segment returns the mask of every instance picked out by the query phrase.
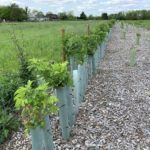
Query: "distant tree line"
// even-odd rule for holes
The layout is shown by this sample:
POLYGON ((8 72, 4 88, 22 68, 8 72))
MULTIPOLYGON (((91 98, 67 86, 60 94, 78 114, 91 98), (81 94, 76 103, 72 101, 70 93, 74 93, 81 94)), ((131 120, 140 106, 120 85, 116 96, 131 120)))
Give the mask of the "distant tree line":
POLYGON ((82 13, 78 16, 75 16, 73 12, 74 11, 65 12, 61 12, 57 14, 51 13, 53 12, 47 12, 45 15, 42 11, 34 10, 29 10, 28 7, 24 8, 19 7, 17 4, 12 4, 9 6, 0 6, 0 21, 36 21, 60 20, 98 20, 106 20, 110 19, 123 20, 137 20, 144 19, 142 20, 149 19, 150 19, 150 10, 141 10, 124 12, 120 12, 115 14, 111 14, 109 15, 106 13, 102 13, 102 15, 95 16, 91 15, 88 16, 84 13, 86 12, 80 12, 82 13))
POLYGON ((19 7, 18 5, 14 3, 9 6, 0 6, 0 22, 3 21, 19 21, 17 22, 26 21, 36 21, 53 20, 75 20, 80 19, 85 20, 100 19, 100 16, 96 16, 96 17, 92 15, 88 16, 84 13, 86 12, 81 12, 80 16, 75 16, 73 12, 74 11, 65 12, 61 12, 57 14, 51 13, 53 12, 48 12, 45 14, 41 11, 36 10, 32 10, 32 11, 27 8, 29 7, 23 8, 19 7))
POLYGON ((121 12, 114 14, 109 15, 109 19, 125 20, 149 20, 150 18, 150 10, 137 10, 135 11, 121 12))

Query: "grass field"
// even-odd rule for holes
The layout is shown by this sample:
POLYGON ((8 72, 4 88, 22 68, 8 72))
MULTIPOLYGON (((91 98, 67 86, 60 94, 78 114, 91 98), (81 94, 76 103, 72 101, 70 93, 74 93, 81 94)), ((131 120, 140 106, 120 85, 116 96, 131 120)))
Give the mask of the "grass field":
POLYGON ((48 22, 20 23, 1 23, 0 26, 0 71, 15 71, 19 68, 18 67, 17 49, 12 39, 12 37, 13 33, 14 33, 18 40, 19 45, 26 51, 29 58, 35 57, 40 58, 50 59, 58 61, 62 60, 61 59, 61 52, 62 48, 61 41, 61 29, 63 28, 68 32, 74 32, 79 34, 84 33, 87 31, 87 25, 89 24, 91 28, 104 21, 59 21, 57 22, 48 22))
POLYGON ((134 20, 130 21, 125 21, 131 24, 135 25, 139 27, 143 27, 149 29, 150 31, 150 20, 134 20))

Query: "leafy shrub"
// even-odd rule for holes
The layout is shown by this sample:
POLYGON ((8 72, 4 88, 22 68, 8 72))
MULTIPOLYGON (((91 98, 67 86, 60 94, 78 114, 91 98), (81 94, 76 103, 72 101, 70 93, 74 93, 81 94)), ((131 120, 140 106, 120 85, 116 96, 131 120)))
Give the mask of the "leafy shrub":
POLYGON ((74 57, 77 62, 77 63, 82 64, 84 62, 87 52, 87 50, 85 49, 82 36, 78 35, 70 34, 71 35, 67 35, 65 38, 64 42, 65 48, 65 52, 67 56, 68 60, 69 60, 70 57, 74 57))
POLYGON ((66 85, 70 85, 72 84, 72 80, 69 72, 67 67, 68 63, 67 62, 61 63, 50 63, 50 62, 38 59, 34 59, 36 58, 32 59, 30 61, 31 66, 30 64, 29 68, 31 71, 32 69, 34 73, 38 75, 40 75, 40 77, 44 77, 44 80, 45 78, 46 82, 48 82, 50 87, 56 88, 58 87, 62 87, 66 85))
POLYGON ((38 78, 44 77, 45 81, 46 79, 47 81, 50 76, 51 70, 51 65, 52 63, 47 61, 43 59, 39 59, 33 58, 29 60, 30 66, 29 64, 29 68, 28 66, 29 70, 31 70, 37 78, 38 81, 40 79, 38 78))
POLYGON ((27 60, 26 60, 25 56, 21 56, 20 54, 20 59, 19 63, 20 61, 19 65, 20 63, 19 73, 20 77, 25 85, 29 79, 31 80, 35 79, 32 74, 32 72, 28 69, 28 65, 29 65, 27 60))
POLYGON ((91 36, 87 35, 83 36, 83 41, 85 48, 86 50, 87 48, 87 54, 90 55, 94 55, 94 54, 99 43, 99 39, 97 35, 93 34, 89 35, 91 36))
POLYGON ((38 127, 44 127, 45 123, 44 121, 46 116, 57 111, 57 109, 56 102, 58 101, 56 97, 52 96, 49 96, 48 91, 47 93, 48 87, 48 83, 43 83, 39 85, 35 88, 32 87, 33 82, 29 80, 27 84, 27 85, 24 86, 19 88, 15 93, 15 105, 17 109, 22 110, 21 117, 22 115, 23 123, 27 130, 38 127))
POLYGON ((99 45, 104 39, 105 39, 106 35, 109 30, 110 29, 108 24, 106 23, 98 25, 95 29, 94 34, 98 36, 99 45))
POLYGON ((103 40, 104 42, 104 40, 106 36, 106 32, 101 31, 97 29, 96 31, 96 35, 98 36, 99 45, 103 40))
POLYGON ((51 73, 48 81, 50 84, 51 85, 55 86, 53 87, 55 88, 60 87, 64 87, 66 85, 70 85, 72 84, 72 80, 70 74, 69 70, 68 72, 67 64, 69 63, 65 62, 64 63, 60 63, 52 64, 51 67, 51 73))
POLYGON ((111 29, 112 27, 115 23, 115 20, 113 19, 109 21, 108 24, 111 29))
POLYGON ((20 78, 19 80, 19 76, 16 74, 11 74, 6 73, 8 74, 2 74, 4 75, 0 76, 0 134, 0 143, 4 142, 4 140, 8 138, 12 132, 18 128, 18 122, 15 116, 15 110, 13 96, 17 88, 22 84, 20 78))
POLYGON ((15 92, 18 87, 22 84, 18 74, 8 73, 6 74, 2 74, 4 75, 0 76, 0 105, 3 109, 8 108, 6 109, 10 109, 11 113, 14 109, 14 104, 13 97, 15 92))
POLYGON ((101 23, 103 24, 99 24, 96 28, 96 31, 99 31, 96 33, 101 32, 108 32, 109 30, 109 24, 107 23, 101 23))
POLYGON ((84 62, 86 55, 93 55, 95 52, 97 45, 100 44, 105 38, 108 31, 109 33, 110 26, 111 28, 114 23, 114 20, 113 20, 106 23, 101 24, 96 27, 93 32, 92 32, 88 35, 82 35, 82 36, 74 34, 68 34, 65 38, 64 42, 65 52, 67 56, 68 60, 69 60, 70 57, 74 57, 78 64, 82 64, 84 62))
POLYGON ((21 45, 18 40, 14 31, 12 33, 12 39, 13 43, 16 48, 17 53, 18 57, 19 67, 19 76, 23 83, 24 84, 25 84, 29 81, 27 80, 34 80, 34 82, 33 86, 36 86, 36 82, 35 78, 32 73, 33 72, 29 70, 28 67, 29 63, 28 60, 27 55, 23 47, 24 46, 19 46, 21 45))
POLYGON ((0 106, 0 144, 4 142, 4 140, 5 140, 9 137, 12 132, 13 131, 15 131, 16 130, 18 126, 18 122, 16 118, 12 113, 8 113, 7 109, 3 110, 0 106))

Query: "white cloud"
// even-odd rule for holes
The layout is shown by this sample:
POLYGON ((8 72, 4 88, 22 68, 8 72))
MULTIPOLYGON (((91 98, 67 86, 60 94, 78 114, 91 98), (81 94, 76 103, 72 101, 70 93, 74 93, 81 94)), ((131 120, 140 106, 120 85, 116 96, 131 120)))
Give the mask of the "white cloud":
POLYGON ((92 10, 97 8, 97 0, 91 0, 87 1, 83 1, 80 3, 81 4, 77 6, 77 10, 80 12, 81 11, 88 10, 92 10))
POLYGON ((45 12, 49 11, 58 12, 65 11, 69 11, 73 10, 75 14, 79 15, 82 12, 80 11, 85 11, 86 14, 91 14, 98 15, 104 12, 113 13, 115 13, 119 11, 125 11, 133 9, 150 9, 150 0, 0 0, 0 5, 7 5, 11 3, 16 3, 20 5, 21 7, 28 6, 30 7, 28 8, 40 9, 45 12))
POLYGON ((129 4, 133 4, 137 3, 137 0, 111 0, 107 1, 107 4, 116 5, 129 4))
POLYGON ((65 9, 62 5, 61 7, 55 9, 56 14, 57 13, 66 11, 65 10, 65 9))
POLYGON ((16 0, 0 0, 0 5, 8 5, 12 3, 16 3, 16 0))
POLYGON ((42 3, 55 4, 65 4, 77 1, 75 0, 33 0, 38 3, 42 3))
POLYGON ((102 1, 98 4, 100 4, 100 8, 97 10, 102 13, 103 12, 108 12, 109 14, 111 13, 115 13, 121 11, 135 10, 140 9, 146 9, 144 8, 148 9, 149 8, 150 10, 150 1, 148 0, 141 0, 143 1, 139 0, 104 0, 106 1, 102 1))
POLYGON ((0 5, 5 5, 3 6, 8 5, 9 5, 13 3, 15 3, 21 6, 25 6, 24 3, 18 0, 0 0, 0 5))

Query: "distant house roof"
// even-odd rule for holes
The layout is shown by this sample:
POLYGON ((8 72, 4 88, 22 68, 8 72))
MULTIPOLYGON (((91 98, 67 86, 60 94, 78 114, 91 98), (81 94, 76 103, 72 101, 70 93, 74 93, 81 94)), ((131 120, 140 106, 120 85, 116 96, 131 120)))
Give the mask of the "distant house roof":
POLYGON ((32 21, 46 21, 50 19, 47 17, 39 17, 33 16, 29 16, 29 19, 27 20, 32 21))
POLYGON ((59 20, 61 18, 56 14, 47 14, 47 16, 49 19, 50 20, 59 20))

